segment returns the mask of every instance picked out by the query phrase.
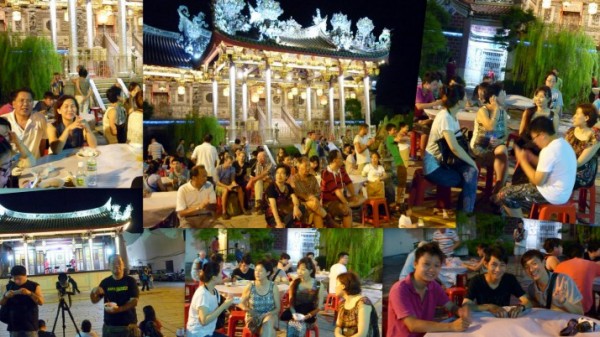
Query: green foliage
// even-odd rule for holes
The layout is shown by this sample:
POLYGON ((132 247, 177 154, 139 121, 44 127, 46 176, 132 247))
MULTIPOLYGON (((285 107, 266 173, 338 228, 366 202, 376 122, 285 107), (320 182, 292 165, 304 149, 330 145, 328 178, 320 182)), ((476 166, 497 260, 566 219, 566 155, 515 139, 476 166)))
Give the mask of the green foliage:
POLYGON ((236 262, 236 259, 235 254, 231 253, 227 254, 226 258, 226 262, 236 262))
POLYGON ((586 34, 581 30, 562 30, 552 25, 547 25, 537 22, 529 25, 521 43, 517 44, 515 51, 515 63, 512 72, 514 81, 523 83, 525 96, 532 96, 535 89, 545 83, 546 74, 554 68, 559 69, 560 75, 563 80, 562 92, 566 111, 576 103, 586 101, 591 90, 591 77, 598 72, 599 61, 594 39, 586 34))
POLYGON ((500 20, 503 28, 499 28, 495 37, 494 38, 495 42, 505 47, 510 52, 516 47, 518 40, 522 39, 523 35, 527 32, 528 25, 536 21, 535 16, 530 8, 528 11, 524 11, 519 7, 515 6, 510 9, 508 13, 501 15, 500 20))
POLYGON ((0 34, 0 91, 3 97, 1 97, 2 101, 7 101, 9 92, 24 87, 30 87, 34 93, 34 100, 43 97, 43 93, 50 89, 50 84, 54 72, 61 72, 60 56, 54 49, 51 41, 45 37, 29 36, 23 38, 4 32, 0 34))
POLYGON ((150 120, 154 114, 155 106, 146 101, 144 101, 143 104, 143 119, 146 120, 150 120))
POLYGON ((201 117, 189 115, 185 118, 185 123, 174 125, 174 133, 175 135, 173 139, 184 139, 188 145, 190 142, 201 143, 204 136, 209 133, 213 136, 212 145, 217 146, 220 142, 225 141, 225 129, 218 123, 218 119, 213 116, 203 116, 201 117))
POLYGON ((194 236, 196 240, 202 241, 205 245, 205 247, 209 247, 210 243, 213 239, 214 237, 218 237, 219 233, 219 229, 204 229, 196 231, 195 230, 194 236))
POLYGON ((390 117, 392 116, 394 112, 392 108, 384 106, 377 106, 377 107, 371 114, 371 124, 375 125, 379 125, 380 122, 385 118, 389 116, 390 117))
POLYGON ((349 115, 350 119, 355 120, 361 120, 363 119, 362 112, 362 106, 361 102, 357 99, 346 99, 345 104, 345 109, 348 114, 349 112, 349 115))
POLYGON ((448 24, 450 20, 450 15, 434 0, 428 0, 425 16, 423 35, 421 50, 421 59, 419 71, 422 74, 428 71, 436 71, 444 65, 448 56, 447 45, 447 41, 443 33, 443 26, 448 24))
POLYGON ((287 146, 285 146, 284 149, 285 150, 287 154, 294 156, 295 155, 300 154, 300 152, 295 146, 291 145, 287 146))
POLYGON ((338 261, 337 256, 342 251, 348 252, 350 256, 349 260, 348 269, 357 273, 362 280, 371 280, 375 282, 381 282, 382 272, 382 259, 383 231, 366 229, 362 230, 334 229, 320 229, 320 256, 326 256, 326 260, 325 264, 327 269, 338 261))

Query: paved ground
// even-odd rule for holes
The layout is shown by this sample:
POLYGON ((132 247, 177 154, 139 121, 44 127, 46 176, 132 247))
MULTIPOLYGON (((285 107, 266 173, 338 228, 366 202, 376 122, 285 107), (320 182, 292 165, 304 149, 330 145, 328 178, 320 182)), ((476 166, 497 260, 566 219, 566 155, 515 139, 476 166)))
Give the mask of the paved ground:
MULTIPOLYGON (((144 306, 149 305, 153 306, 159 319, 163 325, 162 333, 166 336, 175 336, 177 328, 183 327, 183 311, 182 311, 184 300, 184 282, 179 282, 167 283, 155 282, 155 288, 149 291, 141 293, 137 309, 137 313, 138 321, 142 321, 144 316, 142 310, 144 306)), ((72 297, 72 307, 70 308, 79 329, 83 320, 87 319, 91 321, 93 330, 101 336, 103 317, 103 308, 102 303, 92 304, 89 299, 89 291, 82 291, 82 293, 72 297)), ((40 307, 40 311, 39 318, 45 320, 49 331, 51 331, 56 316, 58 305, 58 295, 54 293, 45 294, 45 299, 46 303, 40 307)), ((66 312, 66 336, 71 337, 75 336, 76 332, 74 326, 66 312)), ((59 316, 55 333, 58 337, 62 337, 62 320, 59 316)), ((5 324, 0 323, 0 337, 9 337, 5 324)))

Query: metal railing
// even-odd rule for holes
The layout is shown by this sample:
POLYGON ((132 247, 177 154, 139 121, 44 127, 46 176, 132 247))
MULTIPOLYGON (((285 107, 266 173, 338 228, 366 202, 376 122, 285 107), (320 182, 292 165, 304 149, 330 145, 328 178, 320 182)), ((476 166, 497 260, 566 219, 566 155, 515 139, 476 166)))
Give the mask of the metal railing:
POLYGON ((91 89, 93 93, 94 99, 99 107, 103 110, 101 111, 106 111, 106 108, 102 99, 95 83, 93 79, 90 79, 90 89, 91 89))

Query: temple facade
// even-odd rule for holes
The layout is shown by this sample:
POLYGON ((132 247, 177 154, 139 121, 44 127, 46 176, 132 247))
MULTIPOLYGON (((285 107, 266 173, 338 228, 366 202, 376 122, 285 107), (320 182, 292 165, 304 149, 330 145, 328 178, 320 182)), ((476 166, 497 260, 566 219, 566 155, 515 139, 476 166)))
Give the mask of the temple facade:
POLYGON ((121 235, 131 222, 132 205, 128 205, 122 210, 120 205, 115 204, 109 199, 106 203, 96 208, 65 213, 27 213, 11 210, 0 205, 0 239, 2 243, 0 257, 1 275, 5 276, 13 265, 24 265, 27 269, 29 274, 34 275, 72 271, 90 271, 107 269, 107 258, 114 253, 126 254, 125 243, 121 235))
POLYGON ((330 19, 317 9, 312 24, 304 27, 293 19, 279 19, 284 14, 278 2, 273 0, 257 1, 256 8, 241 0, 216 0, 214 6, 213 21, 210 29, 203 12, 192 16, 184 5, 179 8, 179 32, 170 32, 154 27, 144 26, 144 79, 147 98, 155 107, 155 117, 163 119, 182 119, 189 115, 209 115, 218 117, 227 127, 229 141, 242 136, 261 139, 260 143, 269 143, 279 137, 299 140, 307 129, 317 129, 328 135, 346 127, 346 101, 355 99, 359 102, 365 122, 370 124, 370 115, 374 105, 373 84, 379 72, 379 66, 387 61, 390 45, 390 31, 384 28, 376 39, 374 32, 374 23, 368 18, 362 18, 356 22, 356 32, 352 31, 352 22, 342 13, 333 14, 330 19))

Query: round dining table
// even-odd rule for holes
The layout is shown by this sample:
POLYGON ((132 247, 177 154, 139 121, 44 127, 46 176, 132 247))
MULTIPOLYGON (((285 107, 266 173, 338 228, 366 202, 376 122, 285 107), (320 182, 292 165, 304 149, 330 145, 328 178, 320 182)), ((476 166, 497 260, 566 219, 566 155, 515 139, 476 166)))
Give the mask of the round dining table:
MULTIPOLYGON (((225 296, 240 297, 245 289, 249 283, 244 282, 242 285, 239 281, 234 285, 216 285, 215 288, 221 294, 225 296)), ((279 284, 277 285, 280 295, 288 291, 290 285, 284 284, 279 284)))
MULTIPOLYGON (((507 337, 554 337, 559 336, 560 331, 565 327, 570 319, 577 319, 583 316, 562 312, 539 308, 533 308, 526 312, 523 316, 516 318, 497 318, 488 312, 472 312, 472 325, 465 332, 450 332, 428 333, 424 336, 429 337, 494 337, 498 336, 507 337)), ((576 336, 598 336, 600 333, 579 334, 576 336)), ((593 321, 600 327, 600 321, 587 318, 593 321)))
MULTIPOLYGON (((95 158, 97 163, 97 184, 94 186, 83 186, 88 188, 92 187, 103 188, 130 188, 132 184, 133 179, 142 175, 142 147, 134 146, 127 144, 111 144, 109 145, 102 145, 97 147, 98 154, 95 158)), ((67 149, 58 154, 50 154, 38 159, 35 167, 23 169, 19 179, 19 186, 22 187, 35 180, 35 174, 44 175, 44 171, 48 173, 46 177, 41 177, 40 183, 45 179, 56 178, 60 178, 64 180, 68 177, 76 175, 79 161, 86 162, 89 158, 78 155, 81 148, 76 148, 72 149, 67 149)))
POLYGON ((143 198, 143 224, 144 228, 150 228, 163 221, 175 211, 177 194, 177 191, 170 191, 168 192, 153 192, 147 197, 143 198))

